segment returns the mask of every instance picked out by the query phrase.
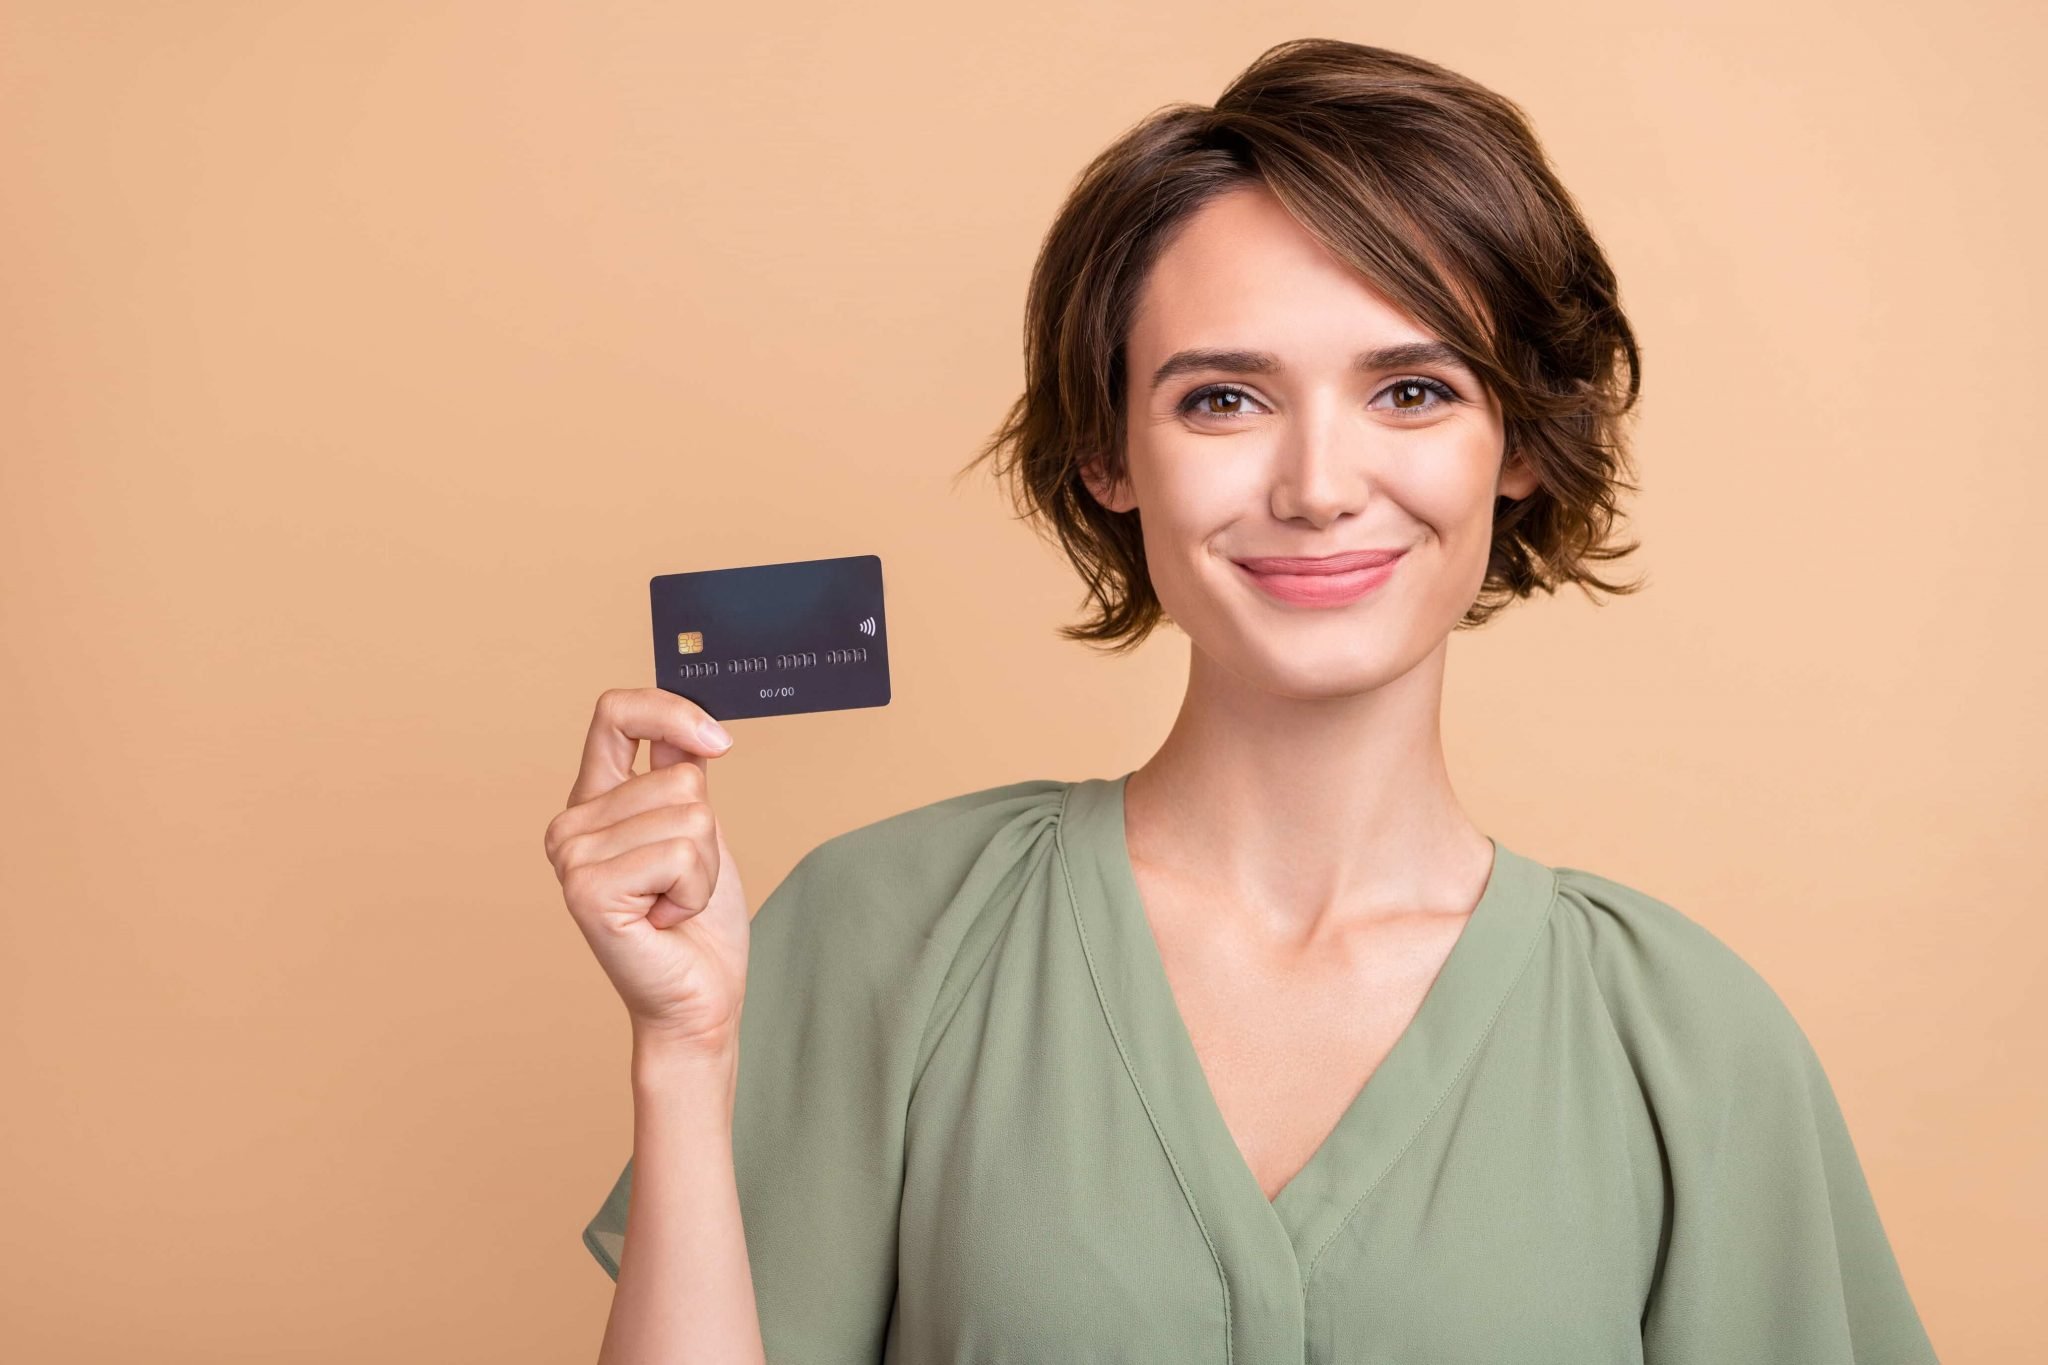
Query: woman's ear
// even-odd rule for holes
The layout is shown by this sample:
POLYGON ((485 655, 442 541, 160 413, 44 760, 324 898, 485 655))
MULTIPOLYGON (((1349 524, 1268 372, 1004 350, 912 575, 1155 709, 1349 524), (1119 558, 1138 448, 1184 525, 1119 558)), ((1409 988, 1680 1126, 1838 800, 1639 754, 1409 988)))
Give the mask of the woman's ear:
POLYGON ((1085 485, 1101 506, 1112 512, 1127 512, 1135 507, 1135 499, 1131 497, 1127 480, 1110 478, 1106 472, 1106 461, 1102 456, 1089 457, 1081 463, 1080 472, 1085 485))
POLYGON ((1533 466, 1526 461, 1519 450, 1510 450, 1507 455, 1498 481, 1497 494, 1515 500, 1524 499, 1541 487, 1541 480, 1533 466))

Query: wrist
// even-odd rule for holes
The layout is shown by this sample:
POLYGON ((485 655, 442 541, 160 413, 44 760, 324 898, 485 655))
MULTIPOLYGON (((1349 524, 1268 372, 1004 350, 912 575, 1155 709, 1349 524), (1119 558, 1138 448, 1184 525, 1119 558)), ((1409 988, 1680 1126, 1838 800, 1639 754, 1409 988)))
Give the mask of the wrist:
POLYGON ((631 1065, 634 1090, 711 1090, 728 1098, 736 1081, 738 1060, 736 1043, 713 1045, 669 1039, 636 1028, 633 1037, 631 1065))

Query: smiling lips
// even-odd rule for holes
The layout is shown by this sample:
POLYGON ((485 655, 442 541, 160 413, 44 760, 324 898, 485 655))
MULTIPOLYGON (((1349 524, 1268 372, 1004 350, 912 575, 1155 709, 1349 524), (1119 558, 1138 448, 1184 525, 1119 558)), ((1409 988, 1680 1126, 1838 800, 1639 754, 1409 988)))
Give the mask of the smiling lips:
POLYGON ((1358 599, 1390 578, 1405 550, 1381 549, 1321 557, 1255 557, 1234 561, 1253 583, 1275 598, 1299 605, 1336 607, 1358 599))

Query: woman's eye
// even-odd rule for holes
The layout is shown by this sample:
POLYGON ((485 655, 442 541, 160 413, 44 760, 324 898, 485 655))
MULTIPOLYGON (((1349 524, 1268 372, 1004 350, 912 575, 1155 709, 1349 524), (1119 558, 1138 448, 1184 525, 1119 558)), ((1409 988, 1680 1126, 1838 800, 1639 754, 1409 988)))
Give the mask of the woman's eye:
POLYGON ((1405 412, 1429 412, 1446 405, 1459 401, 1455 393, 1439 381, 1423 378, 1410 378, 1397 381, 1382 391, 1382 395, 1395 395, 1391 410, 1405 412), (1436 397, 1438 402, 1429 404, 1427 397, 1436 397))
POLYGON ((1247 401, 1257 403, 1248 392, 1234 385, 1208 385, 1195 391, 1186 397, 1179 406, 1179 412, 1184 415, 1195 412, 1197 408, 1211 400, 1228 400, 1236 406, 1202 409, 1202 415, 1209 416, 1232 417, 1242 412, 1242 404, 1247 401))

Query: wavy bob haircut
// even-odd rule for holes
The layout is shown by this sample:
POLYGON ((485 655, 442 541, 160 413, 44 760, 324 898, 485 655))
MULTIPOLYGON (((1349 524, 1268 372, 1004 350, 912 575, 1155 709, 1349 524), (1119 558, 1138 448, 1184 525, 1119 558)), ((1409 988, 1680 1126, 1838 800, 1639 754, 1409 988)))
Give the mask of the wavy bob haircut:
POLYGON ((1640 355, 1610 265, 1516 104, 1471 80, 1415 56, 1333 39, 1296 39, 1267 49, 1210 106, 1167 105, 1132 127, 1083 169, 1043 240, 1030 281, 1024 326, 1025 386, 1001 426, 960 474, 993 457, 1021 515, 1055 540, 1082 575, 1092 607, 1088 619, 1059 633, 1120 652, 1138 645, 1166 617, 1147 574, 1138 510, 1112 513, 1095 500, 1080 476, 1084 463, 1100 459, 1112 479, 1125 475, 1125 347, 1146 273, 1177 226, 1217 194, 1261 182, 1304 227, 1419 325, 1456 349, 1502 404, 1506 450, 1520 450, 1541 481, 1526 499, 1498 498, 1487 575, 1458 628, 1478 627, 1509 601, 1566 584, 1627 594, 1643 584, 1602 581, 1594 567, 1639 548, 1609 543, 1621 491, 1634 491, 1623 424, 1640 391, 1640 355))

